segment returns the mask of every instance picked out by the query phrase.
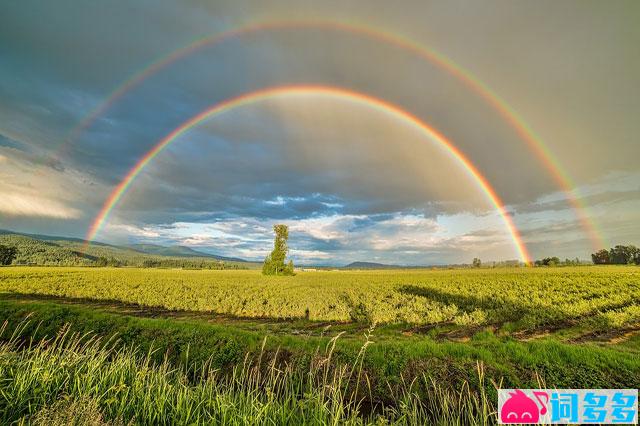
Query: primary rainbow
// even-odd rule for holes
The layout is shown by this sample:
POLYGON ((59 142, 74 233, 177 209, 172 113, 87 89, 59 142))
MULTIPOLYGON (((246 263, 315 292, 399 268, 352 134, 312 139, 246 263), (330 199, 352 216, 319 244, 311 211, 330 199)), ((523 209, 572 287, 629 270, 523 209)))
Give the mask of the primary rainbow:
POLYGON ((215 45, 231 38, 269 30, 304 29, 318 29, 350 33, 371 38, 411 52, 437 66, 459 80, 484 100, 505 119, 532 151, 549 172, 571 206, 592 244, 593 248, 601 248, 608 245, 596 225, 587 213, 588 208, 575 192, 575 184, 548 147, 527 122, 502 98, 480 79, 442 54, 405 37, 360 23, 317 20, 301 20, 299 21, 273 21, 253 23, 245 26, 201 38, 160 58, 133 75, 113 91, 106 100, 93 109, 70 133, 66 141, 65 146, 77 139, 96 119, 104 113, 119 99, 152 75, 184 57, 204 47, 215 45))
POLYGON ((438 131, 412 114, 393 104, 370 95, 348 89, 331 86, 311 85, 290 85, 273 87, 247 93, 220 102, 194 116, 176 128, 162 139, 137 162, 112 192, 102 207, 89 229, 86 236, 86 244, 90 244, 105 223, 111 212, 147 164, 152 160, 165 148, 187 131, 207 119, 235 108, 275 97, 301 95, 320 95, 337 97, 362 103, 392 115, 414 126, 428 137, 437 142, 456 160, 461 163, 466 171, 474 180, 495 207, 502 218, 510 234, 521 260, 527 264, 532 260, 518 230, 511 217, 507 212, 502 201, 487 180, 470 160, 450 141, 438 131))

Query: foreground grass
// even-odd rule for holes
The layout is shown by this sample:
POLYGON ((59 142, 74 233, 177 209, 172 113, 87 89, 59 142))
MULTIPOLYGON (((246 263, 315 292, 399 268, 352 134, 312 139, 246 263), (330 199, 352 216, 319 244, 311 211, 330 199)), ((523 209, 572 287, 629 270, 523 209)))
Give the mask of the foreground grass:
MULTIPOLYGON (((456 391, 444 388, 424 374, 418 382, 406 383, 394 394, 395 405, 364 406, 360 394, 367 391, 358 387, 363 380, 362 359, 370 341, 365 341, 353 364, 343 364, 332 359, 337 338, 332 339, 322 352, 318 347, 308 368, 301 369, 292 364, 280 365, 262 349, 254 358, 248 357, 226 374, 206 362, 194 368, 176 368, 166 359, 160 363, 154 362, 150 353, 142 353, 139 348, 124 346, 116 342, 70 332, 68 327, 62 329, 54 338, 25 343, 20 337, 30 324, 24 321, 14 330, 1 329, 6 340, 0 346, 0 420, 4 424, 194 424, 251 425, 400 424, 414 425, 431 424, 487 424, 493 420, 492 407, 485 393, 474 393, 467 385, 456 391), (427 390, 428 398, 423 398, 414 390, 420 387, 427 390)), ((483 382, 483 367, 478 363, 477 377, 483 382)))
MULTIPOLYGON (((636 337, 622 345, 566 344, 550 339, 522 342, 480 331, 465 343, 437 341, 426 336, 388 341, 377 341, 376 330, 366 351, 362 354, 363 339, 341 337, 332 345, 336 334, 327 329, 324 337, 280 335, 266 336, 265 332, 242 330, 228 326, 196 321, 145 318, 104 312, 91 308, 47 302, 0 300, 0 320, 8 320, 8 329, 20 328, 21 339, 15 338, 6 353, 24 360, 26 366, 31 352, 22 352, 15 346, 19 341, 34 347, 70 324, 75 333, 100 336, 107 341, 118 340, 120 348, 136 348, 129 355, 144 362, 151 370, 169 371, 186 376, 189 388, 201 382, 212 371, 217 371, 217 382, 228 388, 228 372, 245 371, 248 365, 253 368, 258 358, 262 360, 262 374, 266 364, 279 371, 288 371, 289 380, 295 380, 297 392, 313 395, 309 372, 318 370, 319 360, 326 359, 326 348, 331 347, 330 372, 345 367, 344 376, 356 366, 360 373, 351 373, 350 380, 342 379, 341 397, 361 402, 360 406, 343 410, 357 421, 363 420, 375 406, 377 413, 388 411, 393 421, 402 421, 399 416, 415 404, 432 404, 427 424, 433 423, 441 416, 463 416, 453 408, 450 414, 434 414, 440 406, 455 407, 448 397, 462 392, 468 403, 491 407, 491 401, 497 401, 494 383, 502 387, 615 388, 640 388, 640 342, 636 337), (478 365, 482 365, 482 375, 478 375, 478 365)), ((69 388, 60 388, 56 397, 47 397, 33 407, 44 407, 60 398, 71 407, 50 408, 51 412, 95 403, 80 403, 77 399, 94 396, 70 394, 69 388)), ((28 402, 41 393, 37 378, 32 378, 33 388, 21 391, 28 402)), ((16 386, 20 376, 8 376, 2 371, 2 386, 16 386)), ((118 350, 110 349, 103 368, 118 350)), ((30 408, 27 414, 36 415, 40 409, 30 408)), ((17 400, 13 394, 6 394, 9 401, 17 400)), ((63 372, 68 376, 79 370, 63 372)), ((8 412, 19 410, 12 405, 8 412)), ((261 392, 270 388, 261 385, 261 392)))

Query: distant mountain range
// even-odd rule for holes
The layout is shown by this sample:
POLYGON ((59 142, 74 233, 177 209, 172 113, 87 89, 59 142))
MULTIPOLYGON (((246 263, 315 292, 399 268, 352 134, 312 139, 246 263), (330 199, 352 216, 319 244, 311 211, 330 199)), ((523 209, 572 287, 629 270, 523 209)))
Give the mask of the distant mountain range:
MULTIPOLYGON (((84 244, 85 240, 79 238, 58 236, 54 236, 39 234, 35 234, 25 233, 8 230, 0 229, 0 235, 17 235, 43 241, 59 241, 72 242, 84 244)), ((92 241, 91 245, 92 244, 103 246, 111 246, 111 245, 95 241, 92 241)))
POLYGON ((6 230, 0 230, 0 244, 16 247, 19 254, 13 263, 20 264, 43 265, 64 265, 68 266, 81 265, 89 266, 105 264, 118 266, 140 266, 221 268, 220 262, 224 263, 225 267, 245 268, 254 268, 259 267, 259 263, 245 260, 240 258, 220 256, 199 251, 183 246, 165 246, 150 244, 138 244, 127 246, 120 246, 97 242, 93 242, 86 248, 84 240, 78 238, 22 233, 6 230))
POLYGON ((391 265, 387 265, 379 263, 362 261, 356 261, 342 267, 344 269, 379 269, 384 267, 388 267, 391 265))
POLYGON ((249 261, 239 258, 221 256, 200 251, 195 250, 185 246, 176 245, 172 246, 164 246, 152 244, 135 244, 126 246, 132 249, 144 253, 164 256, 183 257, 191 257, 210 258, 223 261, 242 262, 247 262, 249 261))
MULTIPOLYGON (((107 260, 109 265, 134 266, 199 267, 211 267, 223 261, 226 267, 247 268, 253 269, 261 267, 261 263, 234 257, 229 257, 212 254, 179 245, 165 246, 154 244, 134 244, 120 246, 93 241, 87 248, 84 240, 79 238, 23 233, 0 229, 0 243, 18 248, 18 256, 14 262, 18 264, 49 265, 83 265, 88 266, 103 263, 107 260)), ((341 267, 328 265, 324 266, 304 265, 299 267, 306 268, 358 270, 403 269, 421 268, 425 266, 406 266, 363 261, 356 261, 341 267)))
POLYGON ((409 266, 386 264, 372 262, 360 261, 356 261, 351 263, 340 268, 341 269, 406 269, 423 268, 426 266, 409 266))

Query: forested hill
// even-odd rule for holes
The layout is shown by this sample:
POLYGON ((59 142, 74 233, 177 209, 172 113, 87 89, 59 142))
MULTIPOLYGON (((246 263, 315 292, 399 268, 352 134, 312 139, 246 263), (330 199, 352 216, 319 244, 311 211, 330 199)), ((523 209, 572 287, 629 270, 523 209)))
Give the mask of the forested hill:
POLYGON ((167 247, 156 245, 144 245, 128 247, 118 246, 101 243, 93 243, 83 252, 84 241, 79 239, 41 235, 22 234, 4 230, 0 230, 0 245, 16 248, 17 254, 12 264, 18 265, 75 266, 121 266, 154 267, 196 268, 211 269, 248 269, 259 268, 259 264, 236 258, 230 258, 203 253, 184 247, 167 247))
POLYGON ((342 267, 339 269, 346 269, 348 270, 353 269, 366 270, 370 269, 374 270, 387 269, 410 269, 425 268, 425 266, 413 266, 401 265, 385 264, 373 262, 360 261, 356 261, 342 267))
POLYGON ((380 263, 360 261, 356 261, 342 267, 344 269, 391 269, 400 268, 399 266, 382 264, 380 263))
POLYGON ((221 256, 202 252, 183 246, 164 246, 152 244, 134 244, 127 247, 134 250, 148 254, 152 254, 164 256, 183 257, 201 257, 233 262, 247 262, 246 260, 238 258, 221 256))

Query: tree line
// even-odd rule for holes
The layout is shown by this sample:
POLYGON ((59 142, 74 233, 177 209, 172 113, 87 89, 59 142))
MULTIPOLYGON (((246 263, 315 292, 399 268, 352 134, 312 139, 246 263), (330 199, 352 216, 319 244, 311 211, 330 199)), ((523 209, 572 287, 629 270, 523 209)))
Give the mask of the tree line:
POLYGON ((633 245, 623 246, 625 245, 618 245, 608 250, 602 249, 591 255, 594 264, 631 264, 640 265, 640 248, 633 245))
POLYGON ((573 259, 565 258, 565 260, 562 260, 556 256, 551 257, 546 257, 542 259, 536 260, 534 262, 534 266, 577 266, 582 265, 585 263, 578 258, 573 259))

